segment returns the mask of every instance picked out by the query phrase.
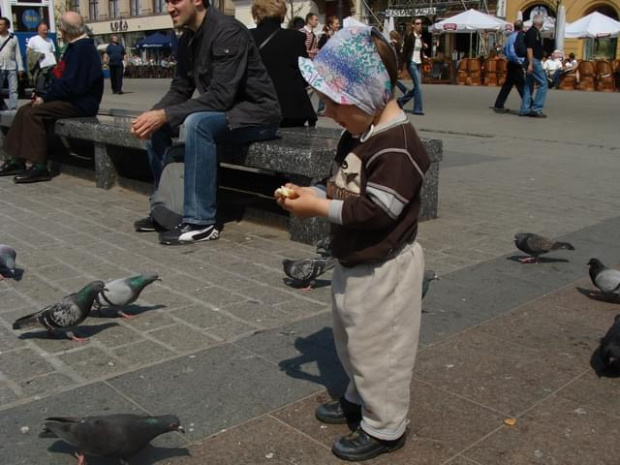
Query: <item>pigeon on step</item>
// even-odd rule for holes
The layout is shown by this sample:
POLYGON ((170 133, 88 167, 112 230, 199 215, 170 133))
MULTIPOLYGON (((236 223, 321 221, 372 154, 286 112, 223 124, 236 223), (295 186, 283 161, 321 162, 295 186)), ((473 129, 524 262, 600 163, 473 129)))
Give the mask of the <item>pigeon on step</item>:
POLYGON ((606 267, 601 261, 595 258, 593 258, 588 261, 589 270, 589 274, 593 284, 598 288, 605 297, 616 299, 620 297, 620 271, 606 267))
POLYGON ((117 313, 127 319, 131 319, 137 317, 134 315, 130 315, 124 312, 123 308, 137 300, 144 288, 155 281, 160 279, 156 273, 148 273, 135 276, 110 282, 105 285, 105 290, 102 290, 96 297, 94 306, 98 311, 103 307, 109 307, 116 310, 117 313))
POLYGON ((571 243, 555 241, 539 235, 531 233, 517 233, 514 237, 516 247, 530 256, 526 258, 520 259, 521 263, 532 263, 537 262, 540 255, 546 254, 552 251, 561 249, 572 250, 576 250, 571 243))
POLYGON ((128 459, 145 447, 151 440, 164 433, 175 431, 184 432, 178 417, 172 415, 158 416, 142 416, 131 414, 114 414, 103 416, 95 416, 78 418, 72 417, 54 417, 45 419, 44 428, 38 437, 47 438, 60 438, 77 448, 78 465, 86 465, 86 454, 119 459, 122 465, 129 464, 128 459))
POLYGON ((72 340, 80 343, 88 339, 78 337, 73 333, 72 329, 86 319, 89 314, 96 295, 106 287, 103 281, 93 281, 78 292, 65 297, 59 302, 50 305, 38 312, 17 319, 13 324, 13 329, 16 330, 39 326, 46 328, 50 334, 56 329, 60 329, 67 330, 66 335, 72 340))
POLYGON ((431 283, 432 281, 440 279, 436 272, 432 270, 426 270, 424 274, 423 280, 422 293, 422 300, 426 296, 430 288, 431 283))
POLYGON ((615 318, 613 324, 606 334, 601 340, 600 353, 606 369, 620 372, 620 313, 615 318))
POLYGON ((7 245, 0 245, 0 281, 6 277, 13 277, 15 272, 16 255, 16 251, 11 247, 7 245))

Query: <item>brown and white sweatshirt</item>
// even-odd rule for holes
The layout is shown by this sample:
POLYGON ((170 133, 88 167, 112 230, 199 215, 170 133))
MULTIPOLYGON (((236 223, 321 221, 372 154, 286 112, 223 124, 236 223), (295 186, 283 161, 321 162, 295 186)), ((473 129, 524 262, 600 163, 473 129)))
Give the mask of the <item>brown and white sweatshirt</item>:
POLYGON ((412 242, 417 235, 420 195, 424 174, 430 166, 430 159, 415 130, 404 114, 385 126, 378 126, 358 138, 345 131, 342 135, 332 167, 331 175, 324 184, 315 187, 330 199, 329 219, 332 224, 332 252, 342 265, 348 267, 370 262, 379 262, 391 258, 407 243, 412 242))

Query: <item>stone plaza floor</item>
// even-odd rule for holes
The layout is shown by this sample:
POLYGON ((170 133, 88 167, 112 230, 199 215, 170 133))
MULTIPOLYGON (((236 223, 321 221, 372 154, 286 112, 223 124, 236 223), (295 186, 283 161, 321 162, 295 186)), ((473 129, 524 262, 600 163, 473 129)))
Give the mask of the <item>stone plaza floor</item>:
MULTIPOLYGON (((317 465, 343 463, 330 453, 331 442, 348 427, 322 425, 313 418, 317 404, 341 393, 346 381, 336 356, 331 333, 329 273, 309 292, 288 287, 283 281, 281 259, 311 256, 314 248, 289 241, 285 231, 244 221, 227 223, 220 240, 191 246, 167 247, 158 244, 156 235, 134 233, 132 223, 147 212, 147 197, 121 188, 100 191, 89 181, 64 174, 47 183, 16 185, 0 177, 0 242, 16 247, 22 280, 0 280, 0 464, 57 465, 74 463, 73 449, 62 442, 37 438, 43 418, 124 412, 178 415, 188 433, 160 436, 132 464, 279 464, 317 465), (109 280, 151 270, 163 279, 147 288, 131 310, 140 315, 132 321, 93 314, 80 328, 91 340, 82 344, 12 331, 11 324, 18 317, 37 310, 95 279, 109 280)), ((424 86, 425 116, 410 118, 422 137, 442 138, 445 152, 440 174, 439 219, 420 224, 419 240, 425 250, 427 266, 441 275, 424 302, 420 347, 412 381, 409 438, 404 449, 368 462, 372 464, 485 465, 618 465, 620 455, 620 380, 596 376, 590 358, 620 309, 620 304, 601 302, 584 295, 592 288, 585 263, 594 256, 611 265, 620 264, 620 135, 616 117, 620 94, 550 91, 545 120, 494 114, 490 109, 498 89, 449 86, 424 86), (521 265, 512 235, 526 230, 570 241, 577 250, 556 252, 540 264, 521 265)), ((102 108, 147 109, 165 89, 167 81, 126 80, 124 96, 106 94, 102 108)), ((92 457, 88 464, 115 463, 92 457)), ((507 105, 515 109, 518 102, 513 95, 507 105)))

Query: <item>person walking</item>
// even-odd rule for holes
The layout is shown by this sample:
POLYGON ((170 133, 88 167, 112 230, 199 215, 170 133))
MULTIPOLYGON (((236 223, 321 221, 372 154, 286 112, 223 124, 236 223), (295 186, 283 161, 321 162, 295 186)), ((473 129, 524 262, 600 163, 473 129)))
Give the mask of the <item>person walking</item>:
POLYGON ((422 80, 421 69, 423 58, 425 58, 424 50, 428 50, 428 45, 423 40, 422 35, 423 19, 419 17, 414 19, 411 32, 405 36, 403 52, 403 58, 413 83, 413 88, 397 100, 398 105, 403 108, 409 100, 414 99, 413 115, 424 115, 421 84, 422 80))
POLYGON ((526 58, 520 57, 516 54, 515 47, 517 39, 524 40, 523 35, 523 23, 520 19, 514 22, 514 32, 508 38, 503 48, 503 53, 508 61, 506 78, 498 94, 493 108, 496 113, 506 113, 510 110, 504 107, 506 101, 513 87, 515 87, 521 98, 523 98, 523 90, 525 79, 523 64, 526 58))
POLYGON ((542 111, 544 107, 548 88, 547 78, 542 66, 542 60, 544 52, 543 45, 543 40, 541 30, 544 20, 543 15, 536 15, 533 20, 533 26, 525 33, 525 44, 527 49, 526 70, 526 75, 521 106, 519 115, 541 118, 547 117, 542 111), (534 86, 535 82, 539 87, 534 96, 534 86))
POLYGON ((126 54, 124 46, 118 42, 118 36, 114 35, 111 38, 111 43, 106 48, 106 56, 109 69, 111 86, 113 94, 123 94, 122 88, 123 86, 124 61, 126 54))
MULTIPOLYGON (((16 110, 18 101, 18 72, 21 77, 24 73, 24 66, 20 50, 18 41, 14 34, 9 31, 11 24, 9 18, 3 17, 0 20, 0 83, 4 83, 5 78, 8 83, 9 91, 9 110, 16 110)), ((4 101, 2 101, 2 109, 6 108, 4 101)))

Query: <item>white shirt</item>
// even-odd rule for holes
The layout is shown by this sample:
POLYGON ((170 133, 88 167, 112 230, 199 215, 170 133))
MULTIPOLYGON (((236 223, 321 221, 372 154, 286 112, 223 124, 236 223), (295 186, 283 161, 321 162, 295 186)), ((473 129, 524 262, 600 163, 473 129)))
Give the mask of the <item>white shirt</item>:
POLYGON ((417 64, 421 64, 422 62, 422 36, 414 32, 414 35, 416 38, 412 55, 412 59, 411 61, 417 64))
POLYGON ((44 55, 45 56, 39 59, 39 65, 41 69, 46 68, 57 64, 55 56, 55 47, 53 42, 50 38, 43 39, 39 34, 30 38, 26 46, 33 51, 44 55))
POLYGON ((549 74, 551 74, 559 69, 561 69, 562 65, 560 61, 555 59, 547 59, 543 65, 543 69, 549 74))
POLYGON ((0 46, 9 40, 0 52, 0 69, 6 71, 12 71, 16 70, 23 71, 23 63, 17 39, 14 35, 10 40, 10 33, 8 33, 4 36, 0 36, 0 46))

